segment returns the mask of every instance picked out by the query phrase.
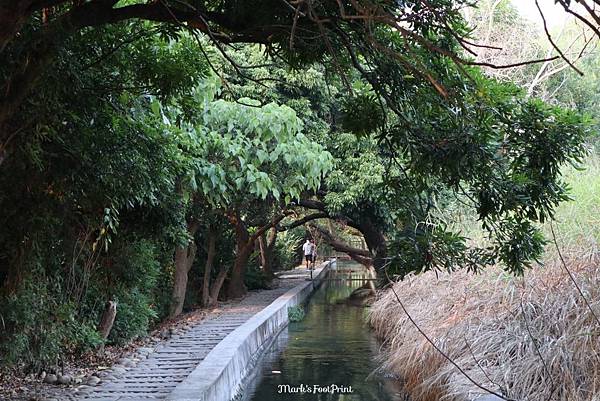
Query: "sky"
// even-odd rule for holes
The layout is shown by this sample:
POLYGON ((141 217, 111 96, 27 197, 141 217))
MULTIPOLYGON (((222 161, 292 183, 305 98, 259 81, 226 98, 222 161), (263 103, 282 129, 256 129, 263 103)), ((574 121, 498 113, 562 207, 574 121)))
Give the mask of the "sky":
MULTIPOLYGON (((553 0, 538 0, 547 22, 550 27, 562 25, 562 24, 569 16, 560 5, 556 5, 553 0)), ((542 26, 543 23, 540 15, 534 0, 511 0, 513 5, 517 8, 522 15, 542 26)))

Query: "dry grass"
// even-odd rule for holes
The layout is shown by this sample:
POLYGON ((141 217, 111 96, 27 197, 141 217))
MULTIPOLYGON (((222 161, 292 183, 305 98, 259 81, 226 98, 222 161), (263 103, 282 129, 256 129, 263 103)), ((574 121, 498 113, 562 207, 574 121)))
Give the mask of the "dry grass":
MULTIPOLYGON (((588 401, 600 399, 596 394, 600 394, 600 327, 563 269, 558 265, 534 269, 524 279, 511 277, 496 268, 476 276, 461 272, 450 275, 427 273, 396 284, 395 288, 406 308, 422 329, 472 378, 495 391, 502 389, 505 395, 518 400, 555 400, 588 401)), ((378 336, 385 340, 384 366, 404 379, 406 388, 414 401, 461 400, 472 400, 485 393, 475 386, 431 346, 409 321, 391 291, 382 293, 371 309, 370 320, 378 336)), ((600 317, 600 267, 596 258, 568 262, 572 271, 595 311, 600 317)))
MULTIPOLYGON (((479 275, 457 272, 451 275, 430 273, 408 278, 394 287, 410 314, 430 338, 478 383, 516 400, 539 401, 561 400, 578 401, 600 401, 600 326, 561 265, 554 243, 546 247, 546 267, 537 267, 527 272, 524 278, 511 277, 499 269, 490 269, 479 275)), ((380 294, 371 309, 370 320, 378 336, 384 340, 383 366, 404 379, 406 389, 414 401, 470 401, 485 393, 475 386, 427 342, 408 319, 392 292, 388 290, 380 294)), ((598 317, 600 311, 600 154, 592 153, 585 162, 583 171, 568 166, 562 173, 570 187, 573 201, 562 204, 557 212, 554 228, 558 242, 571 270, 598 317)), ((449 218, 475 242, 483 241, 484 235, 477 230, 473 221, 463 220, 449 212, 449 218)), ((550 225, 542 227, 548 238, 552 239, 550 225)))

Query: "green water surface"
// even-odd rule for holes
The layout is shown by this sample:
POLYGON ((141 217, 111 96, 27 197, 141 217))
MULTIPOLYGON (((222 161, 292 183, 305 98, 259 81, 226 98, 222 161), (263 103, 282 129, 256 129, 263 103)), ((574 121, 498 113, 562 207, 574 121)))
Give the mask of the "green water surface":
POLYGON ((366 273, 357 265, 339 265, 344 271, 331 273, 311 299, 304 320, 297 323, 290 323, 289 327, 281 332, 256 369, 254 378, 247 386, 243 399, 255 401, 395 401, 403 399, 395 391, 391 382, 387 382, 374 372, 378 365, 375 359, 378 349, 378 345, 365 322, 366 308, 348 305, 344 301, 353 290, 363 285, 365 281, 347 280, 351 278, 367 278, 366 273))

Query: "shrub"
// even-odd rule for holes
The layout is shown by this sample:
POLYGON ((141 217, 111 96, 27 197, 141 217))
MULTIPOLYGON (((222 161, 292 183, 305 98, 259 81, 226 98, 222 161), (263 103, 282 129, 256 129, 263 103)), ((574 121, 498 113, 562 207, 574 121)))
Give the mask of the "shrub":
POLYGON ((0 315, 4 330, 0 330, 0 353, 2 357, 1 362, 10 366, 18 366, 27 371, 37 371, 47 366, 56 365, 65 350, 73 352, 83 352, 95 347, 100 344, 101 340, 92 322, 78 319, 78 306, 72 302, 61 302, 63 298, 60 278, 47 276, 38 269, 34 269, 22 282, 18 290, 4 299, 0 306, 0 315))
POLYGON ((300 258, 301 254, 298 253, 298 249, 301 245, 303 237, 295 229, 290 231, 284 231, 278 235, 274 250, 273 261, 273 266, 283 270, 291 269, 301 262, 300 258))
POLYGON ((156 248, 152 242, 144 239, 130 242, 124 242, 114 250, 113 268, 108 278, 114 281, 106 295, 107 299, 114 299, 118 304, 114 325, 108 340, 113 343, 124 343, 131 339, 145 334, 152 323, 158 316, 155 305, 165 301, 154 297, 157 290, 158 278, 161 274, 160 264, 157 259, 156 248))
POLYGON ((244 282, 247 289, 250 290, 268 289, 269 285, 270 279, 263 271, 256 267, 251 265, 247 268, 246 273, 244 277, 244 282))
POLYGON ((118 304, 117 309, 117 313, 114 324, 109 337, 109 341, 113 343, 122 344, 132 339, 146 334, 153 320, 157 318, 157 314, 152 307, 151 297, 138 288, 135 288, 128 291, 125 291, 115 298, 118 304))
POLYGON ((288 307, 288 318, 290 322, 298 322, 303 320, 305 316, 305 312, 303 307, 300 305, 296 305, 298 306, 288 307))

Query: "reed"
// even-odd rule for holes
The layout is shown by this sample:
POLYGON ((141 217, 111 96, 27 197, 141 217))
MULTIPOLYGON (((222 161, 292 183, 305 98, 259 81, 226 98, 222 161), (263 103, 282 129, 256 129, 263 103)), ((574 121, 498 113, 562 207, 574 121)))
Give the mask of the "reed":
MULTIPOLYGON (((514 277, 495 267, 476 275, 461 271, 450 274, 429 272, 416 276, 410 276, 393 286, 409 313, 424 332, 476 382, 515 400, 544 400, 597 401, 600 393, 600 326, 566 272, 554 247, 551 243, 547 250, 545 265, 527 271, 524 277, 514 277)), ((377 336, 383 340, 382 368, 402 378, 405 389, 413 401, 471 401, 486 393, 477 387, 430 344, 409 320, 392 292, 388 290, 380 293, 370 310, 369 320, 377 336)), ((600 318, 600 253, 598 247, 600 236, 600 171, 598 158, 594 157, 587 164, 588 170, 581 172, 570 170, 565 174, 573 189, 574 201, 561 206, 554 227, 565 261, 596 315, 600 318)))

